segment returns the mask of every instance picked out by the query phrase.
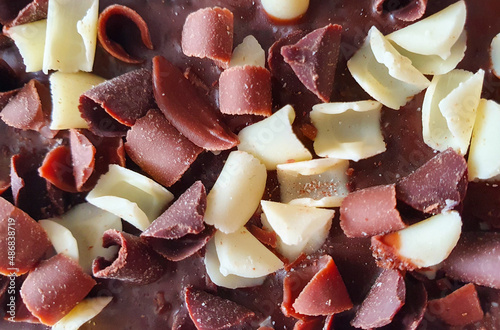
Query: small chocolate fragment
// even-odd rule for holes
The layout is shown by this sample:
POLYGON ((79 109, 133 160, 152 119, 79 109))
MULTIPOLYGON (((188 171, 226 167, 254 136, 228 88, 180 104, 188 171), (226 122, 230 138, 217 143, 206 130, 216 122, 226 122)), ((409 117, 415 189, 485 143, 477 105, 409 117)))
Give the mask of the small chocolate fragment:
POLYGON ((267 231, 263 229, 252 224, 253 225, 247 225, 247 228, 253 236, 254 236, 262 243, 272 248, 276 248, 277 246, 277 236, 276 232, 272 231, 267 231))
POLYGON ((406 296, 404 305, 391 322, 387 330, 392 329, 399 330, 403 329, 408 330, 416 330, 424 318, 427 307, 427 292, 423 283, 414 279, 410 276, 406 276, 405 282, 406 286, 406 296))
POLYGON ((500 289, 500 233, 488 232, 464 232, 457 245, 443 264, 443 269, 448 277, 464 282, 471 282, 476 284, 493 288, 500 289))
POLYGON ((144 62, 144 60, 133 56, 127 53, 121 45, 110 38, 107 31, 110 18, 116 16, 121 16, 127 18, 135 24, 139 30, 141 35, 141 39, 143 43, 148 49, 152 50, 153 46, 147 24, 137 12, 125 6, 115 4, 107 7, 99 16, 97 32, 97 36, 100 43, 107 52, 114 57, 124 62, 132 64, 139 64, 144 62))
POLYGON ((185 137, 173 126, 169 122, 161 112, 157 110, 150 110, 144 117, 137 120, 135 125, 127 132, 127 140, 125 147, 128 156, 146 172, 152 176, 158 182, 167 187, 171 186, 178 181, 196 159, 203 149, 197 146, 185 137))
POLYGON ((396 208, 397 201, 396 198, 396 190, 395 185, 387 185, 383 186, 377 186, 359 190, 349 194, 342 202, 340 210, 340 224, 347 237, 364 237, 388 233, 405 228, 406 226, 396 208))
POLYGON ((451 149, 447 150, 438 154, 412 173, 400 180, 397 184, 397 198, 419 211, 432 214, 437 214, 444 210, 452 209, 461 203, 465 197, 468 182, 467 173, 467 164, 463 156, 460 155, 451 149))
POLYGON ((281 53, 285 62, 289 64, 301 82, 323 102, 329 102, 332 91, 336 68, 338 60, 342 27, 336 24, 334 25, 330 24, 322 28, 317 29, 307 35, 293 45, 289 45, 281 47, 281 53))
POLYGON ((321 328, 323 324, 323 319, 320 317, 313 317, 306 319, 302 320, 298 320, 294 325, 294 326, 293 330, 313 330, 321 328))
POLYGON ((197 329, 190 317, 186 307, 182 306, 175 314, 173 324, 171 329, 174 330, 195 330, 197 329))
POLYGON ((3 109, 10 101, 20 90, 21 89, 15 89, 13 90, 4 92, 0 92, 0 109, 3 109))
POLYGON ((185 78, 180 70, 162 56, 156 56, 153 60, 153 85, 154 95, 158 106, 170 123, 186 137, 199 147, 209 150, 225 150, 230 149, 238 144, 238 139, 236 135, 229 130, 219 117, 212 106, 203 98, 199 94, 195 87, 185 78))
POLYGON ((84 299, 96 283, 91 276, 85 274, 77 262, 62 254, 58 254, 50 259, 44 261, 28 275, 21 288, 21 296, 29 311, 41 321, 44 325, 53 325, 73 309, 78 303, 84 299))
POLYGON ((55 148, 48 152, 39 170, 39 175, 58 188, 64 191, 71 192, 77 192, 75 185, 75 178, 73 175, 73 167, 72 163, 71 150, 69 147, 63 145, 55 148))
POLYGON ((207 58, 211 59, 219 66, 223 68, 228 68, 231 57, 233 45, 233 13, 225 8, 214 7, 212 8, 204 8, 190 14, 187 16, 182 32, 182 50, 185 55, 192 57, 207 58))
POLYGON ((184 290, 185 301, 189 314, 197 329, 202 330, 232 329, 243 328, 245 323, 255 317, 255 313, 248 309, 234 302, 208 293, 204 291, 189 287, 184 290))
POLYGON ((104 232, 103 237, 103 246, 105 248, 116 245, 121 246, 117 257, 114 261, 109 261, 101 257, 94 260, 93 265, 93 273, 94 277, 99 278, 116 279, 140 285, 151 283, 159 279, 163 274, 165 269, 162 263, 162 258, 137 236, 111 229, 104 232))
POLYGON ((11 186, 12 194, 14 205, 19 206, 19 197, 20 193, 25 186, 25 183, 23 178, 31 169, 31 168, 35 166, 34 159, 30 155, 25 153, 21 153, 11 157, 11 171, 10 175, 11 179, 11 186))
POLYGON ((442 320, 446 323, 453 326, 462 326, 482 320, 484 316, 480 303, 476 289, 474 284, 469 283, 443 298, 431 300, 428 303, 428 311, 442 320))
POLYGON ((83 133, 74 129, 70 129, 70 143, 72 163, 75 186, 78 191, 81 191, 83 186, 91 176, 94 170, 96 149, 83 133))
POLYGON ((401 273, 396 270, 384 270, 376 280, 369 293, 356 313, 355 318, 351 321, 351 325, 357 328, 368 329, 376 328, 384 326, 390 323, 396 314, 405 303, 406 292, 404 279, 401 273))
POLYGON ((240 115, 247 114, 258 115, 267 117, 272 114, 271 73, 265 68, 257 66, 249 66, 247 65, 234 67, 224 71, 220 76, 219 85, 219 91, 220 109, 222 113, 232 115, 240 115))
POLYGON ((48 6, 48 0, 34 0, 27 5, 21 10, 19 12, 16 18, 7 25, 10 27, 30 23, 41 20, 47 18, 48 6))
POLYGON ((389 12, 396 18, 405 21, 409 21, 409 22, 417 20, 423 16, 426 10, 428 0, 403 1, 385 0, 374 0, 373 8, 378 14, 382 14, 385 11, 389 12))
POLYGON ((45 253, 52 245, 44 229, 27 214, 4 199, 0 196, 0 274, 7 275, 14 273, 18 275, 23 274, 33 269, 38 261, 42 258, 45 253))
POLYGON ((5 25, 15 18, 19 11, 31 1, 29 0, 18 0, 14 1, 10 0, 2 0, 4 1, 0 1, 0 24, 5 25))
MULTIPOLYGON (((5 60, 0 58, 0 92, 4 92, 13 90, 19 87, 19 80, 15 72, 5 60)), ((0 16, 1 14, 1 2, 0 4, 0 16)))

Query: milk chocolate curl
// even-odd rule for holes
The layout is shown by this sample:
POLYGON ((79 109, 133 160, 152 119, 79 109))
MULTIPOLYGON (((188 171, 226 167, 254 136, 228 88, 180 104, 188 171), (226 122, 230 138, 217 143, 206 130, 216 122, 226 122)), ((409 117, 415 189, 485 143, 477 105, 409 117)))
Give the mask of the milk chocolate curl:
POLYGON ((484 315, 483 311, 481 307, 477 292, 474 284, 469 283, 443 298, 431 300, 428 303, 428 311, 442 320, 446 323, 453 326, 462 326, 482 320, 484 315))
POLYGON ((73 175, 75 180, 76 189, 80 191, 92 174, 94 170, 96 149, 84 134, 77 130, 72 129, 70 132, 70 141, 73 171, 73 175))
POLYGON ((26 24, 48 18, 47 17, 48 7, 48 0, 35 0, 25 6, 22 10, 20 10, 16 18, 8 24, 9 27, 26 24))
POLYGON ((399 230, 405 228, 406 226, 396 208, 396 192, 395 185, 380 186, 372 187, 356 191, 348 195, 343 201, 340 210, 340 224, 347 237, 364 237, 387 233, 399 230))
POLYGON ((467 174, 467 164, 463 156, 460 155, 451 149, 447 150, 438 154, 412 173, 401 180, 397 183, 397 198, 416 209, 422 212, 436 214, 444 210, 452 209, 462 202, 466 194, 468 181, 467 174))
POLYGON ((78 303, 84 299, 96 283, 91 276, 85 274, 77 262, 62 254, 58 254, 50 259, 43 262, 28 275, 21 288, 21 296, 29 311, 46 325, 53 325, 72 310, 78 303))
POLYGON ((127 53, 123 46, 112 40, 108 34, 108 30, 110 26, 109 22, 111 17, 121 16, 133 22, 140 31, 142 43, 149 49, 152 50, 153 46, 147 24, 137 12, 125 6, 115 4, 107 7, 99 16, 97 34, 98 39, 100 43, 107 52, 114 57, 124 62, 132 64, 139 64, 144 62, 143 59, 135 57, 127 53))
POLYGON ((159 279, 163 274, 165 270, 162 264, 162 258, 137 236, 111 229, 104 232, 103 237, 103 246, 105 248, 116 245, 121 246, 117 257, 114 261, 109 261, 101 257, 94 260, 93 265, 93 273, 94 277, 99 278, 116 279, 140 285, 151 283, 159 279))
POLYGON ((184 54, 191 57, 207 58, 211 59, 219 66, 223 68, 228 68, 231 57, 233 45, 233 13, 225 8, 214 7, 212 8, 204 8, 190 14, 186 19, 182 32, 182 49, 184 54))
POLYGON ((269 117, 272 113, 271 76, 270 72, 265 68, 257 66, 247 66, 234 67, 224 71, 220 76, 219 85, 219 93, 220 109, 222 113, 232 115, 241 115, 246 114, 259 115, 269 117))
POLYGON ((335 74, 339 53, 342 27, 336 24, 334 25, 330 24, 308 34, 295 44, 281 47, 281 53, 285 62, 289 64, 301 82, 323 102, 329 102, 333 87, 335 74))
POLYGON ((374 0, 373 8, 378 14, 382 14, 385 10, 390 13, 398 19, 405 21, 414 21, 422 17, 426 10, 428 0, 400 1, 402 0, 374 0))
POLYGON ((215 110, 198 92, 196 88, 184 76, 180 70, 164 58, 160 56, 156 56, 153 60, 153 87, 155 99, 158 106, 170 123, 181 133, 199 147, 209 150, 224 150, 231 149, 239 143, 237 136, 229 130, 225 124, 220 119, 215 110))
POLYGON ((457 245, 443 264, 443 269, 448 277, 464 282, 471 282, 480 285, 500 289, 500 233, 488 232, 467 232, 463 233, 457 245))
POLYGON ((7 275, 14 273, 18 275, 26 273, 35 267, 38 262, 52 245, 44 229, 34 220, 30 216, 1 197, 0 198, 0 274, 7 275))
POLYGON ((73 169, 71 153, 71 149, 68 147, 63 145, 55 148, 48 152, 39 170, 39 175, 58 188, 64 191, 71 192, 77 192, 75 185, 75 178, 73 175, 73 169))
POLYGON ((15 1, 9 0, 2 0, 4 1, 0 1, 0 24, 5 25, 9 23, 14 19, 21 9, 29 3, 29 0, 19 0, 15 1))
POLYGON ((157 110, 150 110, 145 116, 137 120, 132 129, 128 131, 125 146, 128 156, 146 172, 150 175, 158 182, 167 187, 172 185, 179 180, 186 171, 196 159, 203 149, 197 146, 185 137, 173 126, 169 122, 161 112, 157 110))
POLYGON ((154 107, 154 102, 151 79, 151 72, 146 69, 139 69, 124 74, 98 85, 83 94, 80 98, 80 102, 79 109, 83 118, 88 122, 90 131, 99 136, 109 137, 116 136, 124 136, 128 127, 132 126, 138 118, 144 117, 148 110, 154 107))

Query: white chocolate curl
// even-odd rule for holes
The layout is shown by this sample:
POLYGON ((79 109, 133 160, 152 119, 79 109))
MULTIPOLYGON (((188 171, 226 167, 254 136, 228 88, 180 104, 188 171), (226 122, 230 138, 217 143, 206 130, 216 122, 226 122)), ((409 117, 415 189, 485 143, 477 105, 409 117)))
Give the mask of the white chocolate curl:
POLYGON ((275 18, 282 20, 292 20, 300 17, 305 14, 309 6, 309 0, 261 0, 262 5, 267 14, 275 18))

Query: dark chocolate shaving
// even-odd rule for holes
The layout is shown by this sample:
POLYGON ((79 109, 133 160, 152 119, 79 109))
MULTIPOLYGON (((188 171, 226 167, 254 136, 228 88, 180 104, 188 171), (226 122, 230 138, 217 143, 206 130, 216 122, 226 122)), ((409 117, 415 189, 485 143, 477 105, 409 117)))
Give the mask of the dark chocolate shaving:
POLYGON ((426 10, 427 4, 427 0, 413 0, 409 1, 399 0, 374 0, 373 8, 377 13, 381 14, 384 12, 388 12, 398 19, 411 22, 417 20, 423 16, 426 10))
POLYGON ((307 35, 293 45, 289 45, 281 47, 281 53, 285 62, 289 64, 301 82, 323 102, 329 102, 333 89, 333 85, 339 54, 342 26, 330 24, 322 28, 317 29, 307 35))
POLYGON ((160 109, 173 126, 186 137, 199 147, 209 150, 225 150, 230 149, 238 144, 238 139, 236 135, 229 130, 219 117, 211 105, 203 98, 199 94, 194 86, 183 76, 182 72, 171 63, 161 56, 156 56, 153 60, 153 77, 154 95, 157 103, 160 109))
POLYGON ((45 19, 47 18, 48 6, 48 0, 34 0, 27 5, 20 11, 15 19, 9 23, 9 27, 26 24, 45 19))
POLYGON ((21 296, 29 311, 43 323, 47 325, 53 325, 73 309, 78 303, 84 299, 96 283, 91 276, 85 274, 77 262, 62 254, 58 254, 50 259, 43 262, 28 275, 21 288, 21 296))
POLYGON ((63 145, 55 148, 48 152, 39 170, 40 176, 61 190, 69 192, 76 192, 77 190, 75 186, 75 178, 73 175, 73 169, 71 151, 69 147, 63 145))
POLYGON ((175 314, 173 324, 171 329, 174 330, 197 330, 197 329, 190 317, 186 307, 182 306, 175 314))
POLYGON ((17 89, 13 90, 4 92, 0 92, 0 109, 3 109, 10 101, 20 90, 21 89, 17 89))
POLYGON ((94 277, 99 278, 116 279, 140 285, 151 283, 159 279, 165 271, 162 261, 162 258, 137 236, 111 229, 104 232, 103 237, 103 246, 105 248, 116 245, 121 246, 117 257, 114 261, 109 261, 101 257, 94 260, 93 265, 93 273, 94 277))
POLYGON ((424 318, 427 307, 427 292, 423 283, 410 276, 406 276, 405 280, 406 288, 406 296, 404 305, 391 322, 386 328, 388 330, 392 329, 397 330, 416 330, 424 318))
MULTIPOLYGON (((15 72, 5 60, 0 58, 0 92, 4 92, 13 90, 19 87, 19 79, 16 74, 15 72)), ((1 2, 0 4, 0 13, 1 11, 1 2)))
POLYGON ((115 16, 121 16, 133 22, 140 31, 142 43, 149 49, 152 50, 153 46, 147 24, 137 12, 125 6, 119 5, 110 5, 99 15, 97 34, 98 39, 100 43, 107 52, 114 57, 124 62, 132 64, 139 64, 144 62, 144 60, 131 55, 118 43, 112 40, 108 34, 108 26, 110 19, 115 16))
POLYGON ((196 159, 203 149, 197 146, 185 137, 173 126, 169 122, 161 112, 157 110, 150 110, 143 118, 139 119, 127 134, 127 140, 125 147, 128 156, 146 172, 151 175, 154 179, 163 185, 169 187, 178 181, 196 159))
POLYGON ((4 0, 0 1, 0 24, 5 25, 7 25, 11 21, 16 18, 20 10, 24 7, 29 4, 30 0, 15 0, 17 1, 9 0, 4 0))

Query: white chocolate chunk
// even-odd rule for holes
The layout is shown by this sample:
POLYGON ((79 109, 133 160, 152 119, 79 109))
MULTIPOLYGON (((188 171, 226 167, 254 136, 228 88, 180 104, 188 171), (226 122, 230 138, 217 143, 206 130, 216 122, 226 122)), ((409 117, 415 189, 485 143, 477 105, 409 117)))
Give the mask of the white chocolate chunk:
POLYGON ((330 158, 324 158, 307 161, 277 165, 277 175, 279 183, 282 202, 297 205, 317 207, 339 207, 342 201, 349 193, 347 186, 348 181, 347 172, 349 165, 349 161, 330 158))
POLYGON ((452 47, 458 40, 464 29, 466 17, 466 3, 462 0, 455 3, 435 14, 388 35, 387 38, 407 50, 414 53, 424 55, 436 55, 444 59, 450 57, 452 47))
POLYGON ((230 67, 250 65, 255 66, 265 67, 265 52, 257 40, 253 35, 249 35, 243 39, 242 43, 237 46, 234 50, 230 62, 230 67))
POLYGON ((231 289, 246 287, 252 287, 262 285, 266 277, 248 278, 230 274, 225 277, 220 271, 220 263, 219 259, 215 245, 214 238, 208 242, 206 246, 205 257, 204 259, 207 273, 213 283, 219 286, 231 289))
POLYGON ((99 4, 99 0, 88 0, 70 1, 50 0, 48 5, 47 26, 47 31, 45 43, 43 66, 43 71, 47 74, 49 70, 57 70, 68 73, 74 73, 80 71, 92 71, 96 46, 98 10, 99 4))
POLYGON ((231 233, 240 229, 250 218, 258 207, 264 191, 267 178, 267 174, 265 166, 256 158, 250 154, 242 151, 233 151, 229 155, 223 168, 217 180, 212 189, 207 196, 207 205, 204 217, 204 221, 208 224, 213 225, 218 229, 226 233, 231 233))
POLYGON ((305 14, 309 6, 309 0, 261 0, 262 6, 269 16, 282 20, 292 20, 300 17, 305 14))
POLYGON ((269 250, 244 227, 231 234, 226 234, 218 230, 214 237, 215 246, 220 263, 220 273, 226 276, 230 274, 248 278, 259 278, 272 273, 283 267, 283 262, 269 250))
POLYGON ((434 77, 431 85, 426 92, 422 108, 423 136, 425 143, 436 150, 443 151, 448 148, 452 148, 463 155, 467 152, 476 115, 476 111, 479 103, 484 77, 484 70, 479 70, 475 75, 468 71, 458 70, 454 70, 445 75, 434 77))
POLYGON ((6 35, 13 39, 23 59, 23 61, 26 67, 26 72, 34 72, 42 70, 43 66, 43 59, 45 43, 47 23, 47 19, 12 27, 5 29, 6 35))
POLYGON ((144 230, 164 211, 166 207, 173 199, 173 194, 156 182, 140 174, 125 168, 118 165, 110 165, 107 173, 101 176, 93 190, 89 192, 86 198, 88 202, 121 218, 133 225, 140 230, 144 230))
POLYGON ((67 314, 55 324, 52 326, 52 330, 77 330, 84 324, 99 314, 111 301, 113 297, 95 297, 85 299, 79 303, 67 314))
POLYGON ((41 220, 38 222, 46 232, 56 252, 57 253, 61 253, 71 258, 77 262, 79 261, 79 251, 77 242, 75 238, 69 230, 63 226, 51 220, 41 220))
POLYGON ((383 152, 387 149, 382 135, 380 123, 381 109, 382 105, 378 102, 374 101, 362 101, 350 103, 326 103, 313 106, 313 110, 310 115, 313 124, 317 130, 317 135, 313 145, 317 156, 352 160, 357 161, 361 159, 368 158, 383 152))
POLYGON ((469 180, 479 179, 484 180, 490 179, 500 175, 500 148, 497 147, 500 140, 500 104, 490 100, 486 100, 482 99, 479 105, 473 131, 468 160, 468 168, 469 180))
POLYGON ((292 124, 295 118, 295 113, 293 107, 287 105, 269 117, 261 121, 247 127, 240 131, 238 135, 240 142, 238 146, 238 150, 247 152, 255 156, 266 166, 267 170, 275 170, 277 165, 297 161, 311 160, 312 156, 308 149, 303 146, 294 133, 292 128, 292 124))
POLYGON ((76 128, 88 128, 88 123, 82 118, 78 108, 80 95, 97 85, 105 81, 105 79, 90 73, 78 72, 80 73, 67 73, 55 72, 49 77, 53 104, 52 113, 52 121, 50 127, 53 130, 76 128))
POLYGON ((500 33, 493 38, 491 45, 491 49, 490 52, 492 67, 494 73, 499 79, 500 77, 500 33))

